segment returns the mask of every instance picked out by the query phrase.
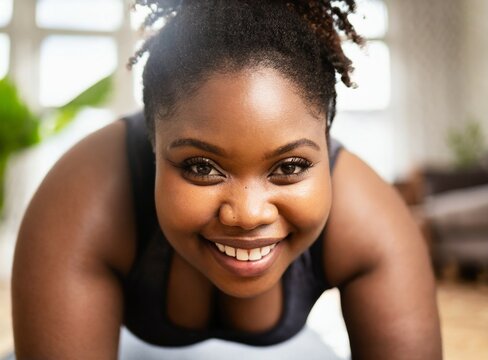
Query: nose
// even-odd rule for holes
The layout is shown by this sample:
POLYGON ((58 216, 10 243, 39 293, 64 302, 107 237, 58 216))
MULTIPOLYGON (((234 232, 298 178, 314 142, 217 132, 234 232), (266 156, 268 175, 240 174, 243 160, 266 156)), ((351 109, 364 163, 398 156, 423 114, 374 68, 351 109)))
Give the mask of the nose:
POLYGON ((268 193, 259 187, 241 186, 231 191, 231 195, 225 199, 219 209, 219 218, 221 223, 228 226, 240 227, 245 230, 251 230, 263 225, 268 225, 274 223, 278 217, 278 209, 270 200, 268 193))

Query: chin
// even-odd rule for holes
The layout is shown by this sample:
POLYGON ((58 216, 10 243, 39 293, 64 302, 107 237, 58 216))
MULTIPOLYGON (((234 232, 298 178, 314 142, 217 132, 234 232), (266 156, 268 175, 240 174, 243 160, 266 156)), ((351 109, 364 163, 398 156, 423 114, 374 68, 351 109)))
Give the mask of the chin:
POLYGON ((273 274, 251 278, 228 277, 216 279, 209 279, 221 292, 228 296, 237 298, 246 299, 257 297, 269 291, 277 285, 283 274, 277 271, 273 271, 273 274))

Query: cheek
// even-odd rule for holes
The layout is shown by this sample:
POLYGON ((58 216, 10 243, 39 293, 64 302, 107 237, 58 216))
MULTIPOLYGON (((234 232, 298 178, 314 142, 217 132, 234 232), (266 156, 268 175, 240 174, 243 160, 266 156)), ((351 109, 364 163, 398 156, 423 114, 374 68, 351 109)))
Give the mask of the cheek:
POLYGON ((195 232, 211 220, 217 212, 218 205, 216 200, 218 197, 210 187, 204 187, 192 185, 185 180, 177 170, 169 169, 158 169, 156 173, 155 193, 156 209, 160 225, 164 233, 183 232, 195 232))
POLYGON ((330 211, 331 203, 331 186, 330 177, 328 171, 322 171, 316 176, 312 176, 306 181, 301 182, 295 185, 287 191, 282 192, 280 207, 282 214, 295 229, 302 233, 311 233, 318 236, 326 222, 330 211))

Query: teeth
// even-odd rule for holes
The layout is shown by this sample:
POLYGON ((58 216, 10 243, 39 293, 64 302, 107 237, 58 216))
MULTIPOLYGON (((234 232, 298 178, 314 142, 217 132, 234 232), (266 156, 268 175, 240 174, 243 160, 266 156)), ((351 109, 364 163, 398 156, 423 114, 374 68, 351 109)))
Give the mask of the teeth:
POLYGON ((221 244, 217 243, 216 244, 218 248, 221 252, 225 252, 225 246, 221 244))
POLYGON ((266 246, 262 248, 261 249, 261 256, 265 256, 270 253, 271 249, 270 246, 266 246))
POLYGON ((224 253, 229 256, 234 257, 240 261, 249 261, 247 260, 254 261, 259 260, 263 257, 269 254, 276 244, 274 244, 260 248, 251 249, 249 250, 237 248, 237 249, 230 246, 221 244, 219 243, 215 243, 220 252, 224 253))
POLYGON ((238 248, 237 251, 236 255, 236 259, 242 261, 247 261, 249 259, 249 255, 247 250, 238 248))
POLYGON ((225 252, 228 256, 235 257, 236 255, 236 249, 232 247, 228 246, 225 246, 225 252))
POLYGON ((260 248, 256 248, 249 251, 249 260, 260 260, 262 258, 260 248))

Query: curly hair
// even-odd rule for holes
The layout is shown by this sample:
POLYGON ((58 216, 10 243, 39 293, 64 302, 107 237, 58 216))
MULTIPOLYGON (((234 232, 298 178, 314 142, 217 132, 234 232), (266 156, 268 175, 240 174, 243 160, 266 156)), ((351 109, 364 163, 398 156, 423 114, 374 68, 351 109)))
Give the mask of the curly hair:
POLYGON ((132 67, 145 53, 150 53, 143 74, 145 115, 150 139, 154 143, 155 120, 167 118, 176 111, 179 99, 192 94, 211 73, 228 73, 246 68, 265 66, 274 68, 294 83, 305 100, 321 114, 325 114, 327 138, 335 115, 336 99, 336 73, 347 87, 354 86, 349 75, 353 70, 352 62, 344 53, 341 45, 343 40, 349 40, 359 45, 364 43, 348 19, 348 15, 354 12, 356 7, 355 0, 278 1, 242 0, 136 0, 136 4, 147 7, 150 11, 141 28, 149 31, 161 20, 166 24, 146 40, 140 49, 129 59, 128 68, 132 67))

